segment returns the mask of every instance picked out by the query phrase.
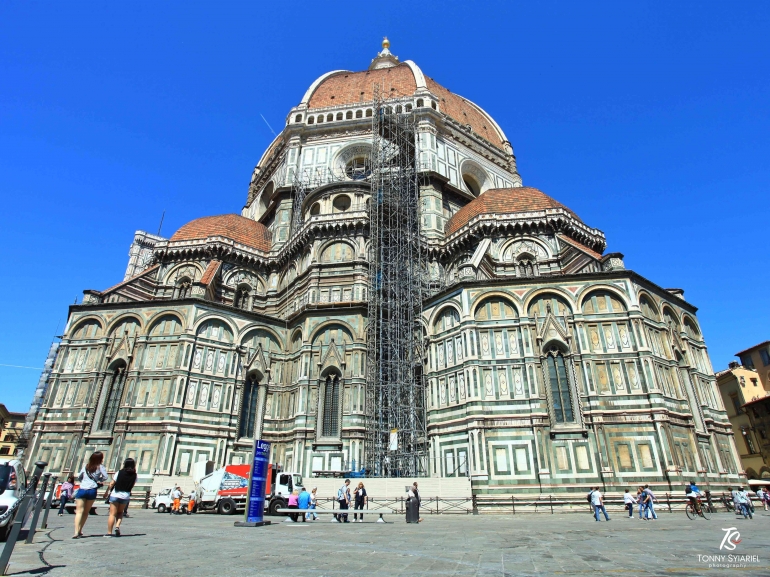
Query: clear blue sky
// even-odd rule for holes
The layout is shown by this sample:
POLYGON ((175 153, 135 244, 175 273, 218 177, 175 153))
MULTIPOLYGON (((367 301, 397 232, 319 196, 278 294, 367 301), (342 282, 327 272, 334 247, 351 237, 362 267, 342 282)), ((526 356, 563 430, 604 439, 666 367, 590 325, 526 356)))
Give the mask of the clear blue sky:
MULTIPOLYGON (((627 266, 664 287, 681 287, 696 307, 716 370, 724 368, 735 352, 770 337, 768 306, 768 243, 770 163, 770 3, 766 2, 350 2, 33 2, 7 0, 0 4, 0 285, 0 364, 41 367, 52 338, 66 321, 67 307, 88 288, 102 289, 122 280, 134 230, 157 231, 162 211, 167 210, 162 232, 167 235, 192 218, 241 210, 252 169, 272 137, 261 115, 278 131, 313 79, 331 69, 365 70, 387 34, 396 56, 416 61, 429 77, 484 107, 505 130, 514 147, 524 184, 539 188, 576 211, 585 222, 606 232, 609 251, 624 252, 627 266)), ((27 411, 39 371, 0 366, 0 400, 12 410, 27 411)))

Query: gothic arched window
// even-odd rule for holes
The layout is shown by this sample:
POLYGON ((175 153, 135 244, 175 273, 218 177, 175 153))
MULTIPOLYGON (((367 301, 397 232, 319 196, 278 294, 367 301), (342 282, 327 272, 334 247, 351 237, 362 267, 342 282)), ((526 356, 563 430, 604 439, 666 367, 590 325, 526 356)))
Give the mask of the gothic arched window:
POLYGON ((126 376, 126 364, 122 362, 115 366, 111 373, 107 375, 108 382, 105 388, 106 402, 99 423, 99 430, 112 430, 116 420, 126 376))
POLYGON ((550 390, 554 415, 557 424, 576 422, 573 410, 571 387, 568 376, 566 361, 562 352, 556 349, 549 352, 546 358, 547 373, 550 384, 550 390))
POLYGON ((339 436, 339 410, 340 384, 338 375, 328 375, 325 380, 323 413, 322 428, 321 432, 323 437, 334 437, 339 436))
POLYGON ((246 286, 240 286, 236 291, 234 302, 234 306, 239 309, 248 310, 250 303, 250 287, 246 286))
POLYGON ((250 375, 246 380, 244 387, 240 419, 240 437, 252 438, 258 433, 254 431, 256 420, 259 380, 256 375, 250 375))
POLYGON ((517 259, 517 276, 522 277, 530 277, 534 276, 535 266, 536 260, 534 256, 527 254, 522 254, 517 259))

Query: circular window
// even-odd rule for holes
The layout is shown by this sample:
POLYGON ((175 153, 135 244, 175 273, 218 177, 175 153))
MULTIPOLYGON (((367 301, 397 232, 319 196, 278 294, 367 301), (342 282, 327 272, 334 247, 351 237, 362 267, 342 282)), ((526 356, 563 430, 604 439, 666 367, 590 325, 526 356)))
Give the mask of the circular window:
POLYGON ((311 206, 310 213, 311 216, 315 216, 320 214, 320 204, 317 202, 311 206))
POLYGON ((348 161, 345 167, 345 173, 347 177, 353 180, 367 180, 371 174, 371 166, 370 159, 365 156, 356 156, 356 157, 348 161))
POLYGON ((463 175, 463 181, 468 190, 475 196, 478 196, 480 192, 480 187, 474 178, 468 175, 463 175))
POLYGON ((351 201, 349 196, 345 195, 339 195, 334 198, 333 202, 333 206, 336 211, 340 212, 344 212, 348 210, 351 205, 351 201))

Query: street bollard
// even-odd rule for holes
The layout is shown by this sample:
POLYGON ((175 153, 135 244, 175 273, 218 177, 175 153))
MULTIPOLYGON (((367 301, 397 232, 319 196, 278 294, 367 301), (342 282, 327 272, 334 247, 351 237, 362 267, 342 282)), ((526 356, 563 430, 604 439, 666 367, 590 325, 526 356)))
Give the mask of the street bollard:
POLYGON ((0 575, 7 575, 8 565, 15 545, 26 517, 27 510, 35 492, 39 480, 42 474, 43 469, 47 466, 47 462, 39 461, 35 463, 36 467, 25 494, 18 506, 17 511, 14 517, 13 526, 0 556, 0 575))
POLYGON ((33 516, 29 527, 27 537, 25 541, 26 544, 31 544, 35 535, 37 523, 43 504, 46 500, 45 494, 51 475, 50 471, 43 474, 43 481, 38 498, 36 500, 33 516))
POLYGON ((50 483, 50 487, 48 499, 46 501, 45 509, 43 518, 40 527, 42 529, 47 529, 47 521, 51 506, 53 496, 58 478, 58 476, 53 476, 50 483))

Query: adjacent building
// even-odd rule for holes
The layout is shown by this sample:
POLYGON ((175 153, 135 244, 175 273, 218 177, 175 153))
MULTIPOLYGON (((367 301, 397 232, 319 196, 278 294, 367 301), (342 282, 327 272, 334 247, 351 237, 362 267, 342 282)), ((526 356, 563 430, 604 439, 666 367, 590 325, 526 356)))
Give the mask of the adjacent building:
POLYGON ((766 395, 748 402, 742 407, 744 414, 748 416, 749 424, 746 433, 740 432, 744 435, 752 434, 757 445, 754 449, 761 459, 761 465, 758 458, 753 460, 756 467, 746 467, 747 478, 758 478, 770 480, 770 396, 766 395))
POLYGON ((0 458, 7 458, 11 456, 15 456, 17 451, 17 444, 21 436, 26 416, 27 414, 8 411, 5 405, 0 404, 0 458))
POLYGON ((744 367, 755 370, 762 385, 765 390, 770 391, 770 341, 765 341, 735 354, 744 367))
POLYGON ((198 460, 220 465, 247 462, 255 436, 272 442, 273 461, 304 474, 366 466, 367 413, 380 399, 367 399, 367 320, 373 283, 369 277, 370 212, 381 199, 371 187, 374 101, 388 99, 380 114, 411 115, 415 128, 414 146, 419 176, 419 232, 424 261, 420 395, 414 401, 426 420, 421 476, 469 476, 476 493, 582 491, 597 484, 615 490, 643 482, 668 490, 694 477, 715 488, 737 483, 741 471, 730 421, 720 397, 694 305, 686 301, 681 289, 666 289, 624 266, 622 253, 606 251, 606 236, 558 200, 522 183, 511 143, 502 128, 478 105, 438 84, 411 61, 400 62, 385 45, 366 71, 332 71, 315 80, 287 116, 285 126, 257 163, 240 214, 204 216, 184 225, 167 239, 137 231, 124 280, 108 289, 86 291, 82 304, 73 305, 46 390, 30 430, 29 459, 46 459, 55 473, 78 469, 92 450, 104 450, 110 470, 128 456, 137 459, 142 487, 159 477, 187 477, 198 460))

